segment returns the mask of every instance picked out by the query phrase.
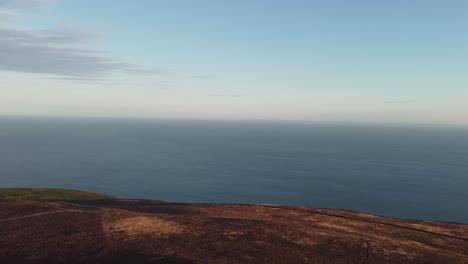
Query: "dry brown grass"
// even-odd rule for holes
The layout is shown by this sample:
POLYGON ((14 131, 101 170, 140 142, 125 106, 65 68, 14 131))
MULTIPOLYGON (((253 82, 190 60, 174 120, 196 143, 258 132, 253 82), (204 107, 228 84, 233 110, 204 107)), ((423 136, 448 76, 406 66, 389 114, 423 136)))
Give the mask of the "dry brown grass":
POLYGON ((130 236, 137 236, 146 234, 150 234, 156 236, 161 236, 173 234, 178 234, 182 232, 183 228, 178 224, 174 222, 162 219, 156 217, 136 216, 137 217, 132 217, 118 220, 110 222, 104 224, 104 230, 110 233, 119 232, 123 232, 130 236))
POLYGON ((0 201, 0 219, 17 218, 0 224, 0 263, 12 263, 11 256, 18 258, 19 263, 113 263, 124 258, 121 263, 186 263, 227 264, 256 263, 284 264, 297 263, 425 263, 468 264, 468 241, 464 238, 468 225, 448 223, 411 221, 378 217, 364 218, 356 217, 356 213, 339 210, 322 211, 313 209, 305 210, 298 208, 278 208, 232 205, 196 205, 166 204, 143 200, 139 201, 113 200, 84 206, 67 203, 0 201), (59 210, 66 212, 50 213, 59 210))

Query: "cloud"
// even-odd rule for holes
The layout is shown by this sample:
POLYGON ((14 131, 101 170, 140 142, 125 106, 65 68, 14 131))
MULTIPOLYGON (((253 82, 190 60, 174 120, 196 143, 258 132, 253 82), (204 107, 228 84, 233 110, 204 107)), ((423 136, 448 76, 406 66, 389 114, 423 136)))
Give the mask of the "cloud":
POLYGON ((416 103, 416 101, 412 100, 399 100, 395 101, 389 101, 383 102, 386 104, 409 104, 416 103))
POLYGON ((79 84, 97 84, 102 85, 123 86, 127 85, 128 86, 148 86, 152 87, 161 86, 168 86, 170 85, 160 83, 148 82, 123 81, 116 81, 115 79, 101 78, 76 77, 46 77, 42 79, 64 81, 76 81, 81 83, 79 84))
POLYGON ((240 94, 212 94, 209 96, 220 97, 226 97, 237 98, 243 96, 240 94))
MULTIPOLYGON (((64 27, 44 29, 31 29, 8 26, 1 26, 2 22, 15 16, 20 17, 26 17, 31 16, 0 10, 0 71, 8 71, 28 73, 47 74, 57 75, 76 79, 97 78, 114 73, 120 73, 134 75, 158 75, 169 74, 169 71, 160 69, 150 69, 117 59, 105 52, 85 45, 91 43, 98 37, 94 31, 76 27, 64 27)), ((0 6, 18 6, 31 7, 42 6, 50 3, 55 0, 0 0, 0 6)))
POLYGON ((187 75, 183 77, 186 79, 213 79, 214 77, 210 75, 187 75))
POLYGON ((29 73, 50 74, 79 78, 99 77, 114 73, 154 75, 166 74, 167 71, 160 70, 146 69, 133 64, 121 61, 114 58, 102 51, 90 48, 81 48, 80 45, 91 40, 95 37, 91 33, 75 29, 57 29, 39 30, 5 27, 0 27, 0 70, 29 73))
POLYGON ((11 18, 12 17, 16 16, 16 13, 11 12, 7 11, 0 10, 0 21, 6 20, 11 18))
POLYGON ((127 68, 122 70, 123 72, 131 74, 151 75, 167 75, 171 73, 169 70, 159 69, 146 69, 135 67, 129 67, 127 68))
POLYGON ((97 78, 78 77, 48 77, 43 79, 53 80, 68 81, 92 81, 107 82, 114 81, 113 79, 97 78))
POLYGON ((53 1, 51 0, 0 0, 0 6, 12 6, 31 7, 38 7, 43 6, 48 4, 53 1))

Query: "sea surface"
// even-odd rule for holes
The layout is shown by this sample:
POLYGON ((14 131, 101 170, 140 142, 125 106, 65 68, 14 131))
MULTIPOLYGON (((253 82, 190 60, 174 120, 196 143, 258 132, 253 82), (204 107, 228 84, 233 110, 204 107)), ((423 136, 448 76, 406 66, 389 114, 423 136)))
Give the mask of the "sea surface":
POLYGON ((107 193, 126 198, 146 198, 182 202, 247 203, 270 203, 312 207, 343 208, 387 216, 414 219, 436 220, 468 223, 468 129, 461 127, 345 124, 319 123, 156 120, 57 118, 23 118, 1 117, 0 122, 0 187, 41 187, 70 188, 107 193))

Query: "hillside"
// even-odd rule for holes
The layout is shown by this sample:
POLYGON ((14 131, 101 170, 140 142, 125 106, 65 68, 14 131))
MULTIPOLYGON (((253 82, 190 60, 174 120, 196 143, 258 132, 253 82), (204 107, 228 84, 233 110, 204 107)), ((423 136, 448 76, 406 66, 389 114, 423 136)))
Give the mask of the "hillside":
POLYGON ((74 191, 41 189, 0 189, 0 263, 302 263, 468 263, 468 225, 450 223, 415 221, 387 218, 338 209, 318 209, 271 205, 186 204, 147 200, 133 200, 117 199, 111 196, 74 191))
POLYGON ((115 197, 108 195, 96 193, 79 191, 79 190, 56 189, 36 188, 0 188, 0 200, 30 201, 69 201, 73 202, 86 201, 90 201, 103 200, 114 199, 115 197))

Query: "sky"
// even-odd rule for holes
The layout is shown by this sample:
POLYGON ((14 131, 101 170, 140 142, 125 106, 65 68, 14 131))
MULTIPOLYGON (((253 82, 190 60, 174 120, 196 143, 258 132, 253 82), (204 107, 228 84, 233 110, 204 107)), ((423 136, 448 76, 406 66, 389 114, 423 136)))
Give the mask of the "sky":
POLYGON ((468 124, 468 1, 464 0, 320 0, 246 0, 226 1, 204 0, 155 0, 151 1, 97 0, 0 0, 0 115, 41 116, 84 116, 111 117, 282 120, 468 124))

